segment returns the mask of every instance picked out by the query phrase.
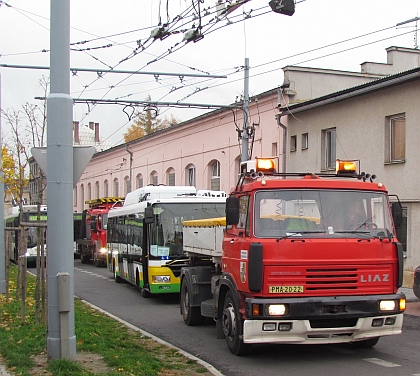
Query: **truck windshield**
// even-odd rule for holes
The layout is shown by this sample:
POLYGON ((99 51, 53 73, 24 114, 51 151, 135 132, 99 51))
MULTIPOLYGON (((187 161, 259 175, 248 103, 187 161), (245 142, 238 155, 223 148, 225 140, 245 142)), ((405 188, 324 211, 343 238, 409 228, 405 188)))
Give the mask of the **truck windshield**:
POLYGON ((343 237, 367 236, 386 237, 390 236, 394 233, 387 195, 381 192, 338 190, 274 190, 272 191, 258 191, 255 196, 254 235, 258 237, 312 236, 343 237))
POLYGON ((156 204, 154 206, 155 221, 151 228, 150 241, 150 256, 165 259, 169 259, 183 255, 183 246, 182 223, 184 220, 205 219, 225 216, 225 202, 216 203, 190 202, 178 203, 156 204))

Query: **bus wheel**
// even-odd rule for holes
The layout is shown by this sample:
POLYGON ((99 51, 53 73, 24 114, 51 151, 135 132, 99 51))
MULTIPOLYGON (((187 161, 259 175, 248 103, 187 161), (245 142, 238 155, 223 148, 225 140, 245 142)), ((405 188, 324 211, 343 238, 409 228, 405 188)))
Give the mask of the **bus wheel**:
POLYGON ((183 317, 185 324, 189 326, 194 326, 202 324, 203 317, 201 315, 201 307, 196 307, 191 306, 190 297, 190 289, 186 277, 182 279, 180 293, 180 299, 181 313, 183 317))
POLYGON ((252 345, 244 343, 242 338, 243 330, 243 322, 239 312, 239 308, 236 304, 231 291, 228 291, 225 298, 223 311, 222 322, 223 330, 226 340, 227 345, 230 351, 235 355, 244 355, 250 352, 252 345))
POLYGON ((152 296, 152 295, 149 291, 144 288, 142 288, 141 291, 141 296, 144 298, 151 298, 152 296))
POLYGON ((120 283, 123 282, 122 278, 118 275, 117 274, 115 264, 114 267, 114 279, 116 283, 120 283))
POLYGON ((352 345, 358 348, 370 348, 374 346, 378 343, 380 337, 374 337, 376 338, 372 338, 360 341, 355 342, 351 343, 354 344, 352 345))

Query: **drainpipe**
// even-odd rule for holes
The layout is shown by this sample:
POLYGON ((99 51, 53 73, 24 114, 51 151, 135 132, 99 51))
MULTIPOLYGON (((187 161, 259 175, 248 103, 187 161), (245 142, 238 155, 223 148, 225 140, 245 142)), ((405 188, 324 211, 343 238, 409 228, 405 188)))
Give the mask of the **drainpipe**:
POLYGON ((132 167, 133 157, 133 153, 128 149, 128 145, 126 143, 126 150, 130 155, 130 168, 129 166, 130 171, 128 172, 130 172, 130 176, 129 191, 130 193, 132 190, 132 167))
MULTIPOLYGON (((282 124, 281 121, 281 117, 287 114, 283 113, 278 113, 280 114, 276 114, 277 123, 283 130, 283 135, 282 156, 282 173, 286 173, 286 162, 287 142, 287 129, 286 125, 282 124)), ((283 88, 279 88, 278 91, 278 105, 280 108, 281 104, 281 95, 280 91, 283 88)))

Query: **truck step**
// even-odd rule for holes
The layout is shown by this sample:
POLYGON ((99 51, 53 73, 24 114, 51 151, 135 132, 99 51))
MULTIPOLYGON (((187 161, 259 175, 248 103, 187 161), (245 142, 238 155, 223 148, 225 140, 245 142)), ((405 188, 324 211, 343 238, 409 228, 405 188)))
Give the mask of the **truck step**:
POLYGON ((202 302, 201 303, 201 315, 204 317, 209 317, 213 318, 216 316, 216 312, 214 308, 213 307, 213 299, 209 299, 202 302))

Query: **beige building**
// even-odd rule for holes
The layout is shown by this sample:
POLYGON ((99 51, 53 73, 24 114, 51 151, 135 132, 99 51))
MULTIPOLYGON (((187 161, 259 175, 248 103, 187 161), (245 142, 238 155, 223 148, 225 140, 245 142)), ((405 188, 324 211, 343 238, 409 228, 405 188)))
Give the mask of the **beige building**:
MULTIPOLYGON (((353 159, 360 160, 361 171, 378 176, 376 181, 384 183, 390 194, 397 194, 405 209, 406 219, 406 227, 400 231, 399 238, 406 246, 406 269, 414 269, 420 262, 420 253, 417 249, 415 240, 416 230, 420 225, 420 191, 415 188, 418 181, 417 170, 417 148, 420 143, 420 62, 420 50, 399 49, 394 47, 387 51, 392 57, 388 61, 398 61, 397 69, 409 68, 410 64, 402 64, 405 56, 412 64, 410 69, 389 75, 379 79, 328 94, 302 102, 293 101, 293 96, 289 97, 290 102, 280 106, 279 121, 287 121, 288 129, 288 160, 287 167, 288 171, 334 171, 336 159, 353 159)), ((391 72, 392 65, 380 65, 372 63, 363 63, 362 69, 386 72, 391 72)))

